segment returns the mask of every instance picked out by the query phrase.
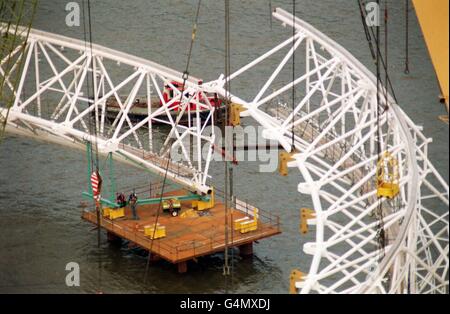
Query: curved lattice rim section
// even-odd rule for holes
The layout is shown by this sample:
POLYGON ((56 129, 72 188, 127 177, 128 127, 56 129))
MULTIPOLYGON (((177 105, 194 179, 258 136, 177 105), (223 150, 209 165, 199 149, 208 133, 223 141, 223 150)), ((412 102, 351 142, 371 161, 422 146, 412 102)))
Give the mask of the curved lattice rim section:
POLYGON ((264 136, 268 139, 277 140, 292 157, 288 165, 300 169, 300 181, 296 190, 312 198, 314 215, 307 223, 315 227, 315 242, 304 243, 303 250, 311 259, 311 265, 306 275, 295 284, 300 292, 339 293, 448 293, 448 185, 427 158, 429 140, 383 89, 378 96, 374 75, 341 46, 303 21, 278 8, 272 14, 284 24, 294 28, 294 35, 226 78, 204 83, 194 77, 188 81, 185 93, 177 92, 173 82, 182 82, 182 74, 154 63, 93 44, 92 51, 84 42, 32 29, 23 53, 27 55, 18 90, 10 90, 17 97, 8 120, 8 131, 48 139, 62 144, 81 145, 87 140, 97 142, 101 153, 115 152, 119 157, 164 175, 168 148, 181 150, 182 160, 168 167, 168 178, 201 193, 208 193, 211 189, 207 184, 208 173, 215 133, 206 133, 206 125, 214 122, 214 107, 208 99, 208 93, 230 96, 224 88, 226 79, 236 80, 260 64, 281 54, 281 60, 265 81, 258 72, 255 98, 247 101, 242 97, 231 95, 231 100, 247 109, 240 115, 250 117, 264 127, 264 136), (395 162, 397 175, 394 183, 398 190, 390 195, 379 195, 380 175, 379 156, 388 152, 395 162), (129 119, 134 100, 142 92, 149 105, 154 94, 162 106, 154 111, 148 106, 147 118, 135 124, 129 119), (172 117, 175 100, 167 101, 162 94, 168 85, 180 99, 181 113, 187 117, 187 126, 181 127, 172 117), (118 115, 108 125, 105 108, 108 97, 113 97, 119 106, 118 115), (164 135, 155 133, 151 123, 159 121, 170 128, 164 135), (92 73, 95 94, 86 96, 86 78, 92 73), (189 152, 183 139, 192 136, 197 140, 197 149, 189 152), (289 61, 295 53, 298 66, 295 71, 289 68, 289 61), (93 118, 99 135, 93 139, 90 130, 93 118), (209 145, 206 160, 202 159, 202 143, 209 145), (40 98, 50 92, 58 95, 45 102, 40 98), (287 100, 294 86, 296 93, 290 105, 287 100), (206 117, 200 117, 200 109, 210 110, 206 117), (46 110, 44 106, 53 101, 55 105, 46 110), (33 92, 26 92, 30 79, 33 92))

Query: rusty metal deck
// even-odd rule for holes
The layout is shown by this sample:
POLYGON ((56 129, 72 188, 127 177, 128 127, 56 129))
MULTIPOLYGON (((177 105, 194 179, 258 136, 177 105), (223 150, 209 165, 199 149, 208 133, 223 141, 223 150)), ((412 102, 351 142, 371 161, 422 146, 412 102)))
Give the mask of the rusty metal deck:
MULTIPOLYGON (((162 258, 174 264, 187 261, 200 256, 208 255, 225 250, 225 215, 224 204, 217 202, 214 208, 201 212, 196 212, 201 216, 193 217, 173 217, 168 213, 161 211, 157 223, 166 227, 166 237, 159 239, 152 240, 144 234, 144 226, 155 223, 159 204, 138 206, 138 212, 139 220, 133 220, 130 208, 125 208, 125 217, 114 220, 101 217, 100 223, 102 228, 119 237, 128 240, 162 258)), ((232 247, 238 247, 253 243, 254 241, 281 233, 278 217, 259 210, 257 230, 242 234, 238 231, 233 230, 233 220, 252 215, 250 210, 246 213, 241 203, 239 206, 240 210, 234 208, 229 211, 229 238, 228 245, 232 247)), ((94 224, 98 223, 95 211, 85 210, 82 213, 82 218, 94 224)), ((191 208, 191 201, 182 201, 181 214, 191 208)), ((183 190, 165 193, 165 196, 178 195, 185 193, 183 190)))

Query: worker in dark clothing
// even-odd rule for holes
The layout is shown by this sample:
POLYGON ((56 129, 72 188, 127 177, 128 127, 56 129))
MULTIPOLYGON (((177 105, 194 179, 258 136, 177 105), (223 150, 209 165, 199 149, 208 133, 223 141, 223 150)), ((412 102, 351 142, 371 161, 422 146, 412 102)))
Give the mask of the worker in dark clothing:
POLYGON ((126 202, 125 195, 122 193, 121 192, 119 196, 120 198, 120 204, 121 208, 126 206, 126 202))
POLYGON ((134 221, 135 220, 139 220, 139 217, 137 215, 136 205, 137 201, 137 196, 135 192, 134 192, 130 194, 129 198, 129 202, 132 212, 134 221))
POLYGON ((121 207, 120 202, 121 204, 120 199, 120 193, 117 192, 116 195, 116 204, 120 205, 118 206, 121 207))
POLYGON ((125 195, 122 193, 116 193, 116 202, 119 206, 121 208, 125 207, 126 205, 125 195))

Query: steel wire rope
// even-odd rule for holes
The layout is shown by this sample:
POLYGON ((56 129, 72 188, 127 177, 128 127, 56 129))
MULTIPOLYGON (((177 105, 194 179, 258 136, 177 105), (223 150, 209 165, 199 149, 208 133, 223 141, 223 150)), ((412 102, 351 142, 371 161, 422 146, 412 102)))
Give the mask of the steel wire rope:
POLYGON ((409 0, 405 0, 405 67, 404 72, 407 76, 410 72, 409 65, 409 0))
MULTIPOLYGON (((292 21, 293 22, 292 33, 293 40, 292 41, 292 115, 293 113, 292 120, 291 140, 292 142, 291 152, 295 151, 295 95, 296 97, 295 88, 295 45, 296 43, 294 39, 295 38, 296 30, 296 0, 293 0, 292 4, 293 8, 292 21)), ((306 131, 306 126, 305 129, 306 131)))
MULTIPOLYGON (((360 10, 361 19, 366 36, 373 59, 374 63, 376 63, 378 58, 381 65, 386 72, 386 66, 385 61, 381 53, 379 46, 375 45, 377 51, 374 51, 374 46, 372 42, 372 38, 377 38, 376 33, 372 27, 367 26, 366 20, 367 16, 365 12, 362 0, 356 0, 360 10), (377 53, 380 55, 377 57, 377 53)), ((394 100, 397 105, 399 105, 395 91, 391 80, 388 74, 388 80, 386 83, 386 88, 389 86, 390 91, 394 100)), ((388 106, 388 104, 385 105, 388 106)))
MULTIPOLYGON (((91 67, 91 75, 86 77, 86 87, 88 96, 87 105, 90 106, 90 100, 93 101, 93 107, 98 106, 95 102, 95 98, 94 82, 95 78, 93 52, 92 28, 91 7, 90 0, 82 0, 83 20, 83 31, 85 47, 86 52, 88 49, 88 41, 89 43, 89 65, 86 59, 86 66, 87 68, 91 67), (87 10, 87 21, 86 18, 86 8, 87 10), (90 76, 91 82, 89 79, 90 76)), ((94 123, 92 123, 92 116, 90 116, 88 122, 89 134, 91 138, 91 145, 89 145, 91 160, 89 162, 93 165, 95 160, 95 172, 99 181, 98 191, 99 191, 98 199, 96 199, 93 193, 96 210, 97 230, 97 246, 100 250, 101 242, 101 224, 100 220, 101 208, 101 193, 102 181, 100 173, 99 164, 98 136, 97 131, 98 126, 97 123, 97 110, 95 110, 94 123), (93 136, 94 148, 92 144, 92 138, 93 136), (95 156, 93 153, 94 150, 95 156)), ((98 284, 99 292, 101 292, 102 282, 102 275, 101 268, 102 262, 101 253, 99 250, 98 255, 98 269, 99 273, 98 280, 98 284)))
MULTIPOLYGON (((160 197, 155 220, 150 246, 149 253, 147 258, 145 271, 144 278, 144 286, 147 282, 147 278, 148 276, 151 257, 153 247, 154 239, 160 214, 162 201, 163 196, 167 178, 168 171, 171 159, 171 149, 169 149, 168 157, 161 188, 160 197)), ((185 88, 186 82, 189 77, 189 70, 190 62, 192 54, 193 45, 195 41, 200 10, 202 0, 199 0, 197 6, 194 23, 193 25, 190 44, 188 52, 188 56, 185 70, 183 74, 183 81, 181 90, 180 95, 180 105, 181 105, 185 88)), ((174 128, 176 128, 178 124, 178 116, 182 114, 182 111, 180 111, 175 122, 174 128)))
MULTIPOLYGON (((230 124, 229 122, 229 118, 231 87, 229 75, 231 71, 230 62, 230 0, 225 0, 224 17, 225 30, 224 47, 225 53, 224 57, 225 77, 225 117, 224 128, 225 132, 224 137, 225 151, 227 151, 228 139, 226 129, 230 124)), ((224 163, 224 207, 225 211, 224 220, 225 225, 224 228, 224 239, 225 243, 223 272, 225 285, 225 292, 228 293, 228 280, 227 275, 230 275, 229 256, 228 257, 229 249, 228 245, 229 239, 228 225, 229 221, 228 213, 229 201, 229 180, 230 182, 229 164, 228 160, 225 156, 224 163)))
MULTIPOLYGON (((376 145, 377 153, 377 161, 376 166, 377 168, 381 157, 381 144, 380 137, 381 139, 380 120, 380 110, 381 70, 380 63, 382 63, 386 74, 386 80, 389 81, 389 76, 387 72, 387 68, 381 53, 380 44, 380 25, 379 16, 380 12, 378 11, 376 24, 376 33, 367 23, 367 16, 364 12, 364 6, 362 0, 356 0, 359 8, 362 23, 364 31, 369 47, 369 49, 376 67, 376 127, 377 147, 376 145)), ((383 221, 382 217, 382 204, 380 198, 377 199, 377 209, 375 214, 378 220, 376 238, 380 252, 382 250, 382 256, 384 255, 384 231, 382 228, 383 221)), ((385 39, 386 41, 387 31, 386 27, 387 22, 385 13, 385 39)), ((377 0, 377 9, 380 10, 380 0, 377 0)), ((382 94, 387 96, 387 87, 382 94)), ((376 175, 378 178, 378 169, 376 175)), ((376 186, 378 186, 378 182, 376 182, 376 186)), ((382 257, 378 258, 381 261, 382 257)))

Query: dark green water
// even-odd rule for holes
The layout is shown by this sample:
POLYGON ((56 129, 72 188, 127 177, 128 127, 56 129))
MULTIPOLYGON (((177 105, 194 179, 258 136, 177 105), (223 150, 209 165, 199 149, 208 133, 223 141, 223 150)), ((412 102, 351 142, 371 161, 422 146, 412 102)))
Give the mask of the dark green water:
MULTIPOLYGON (((86 177, 85 153, 17 137, 8 137, 0 146, 0 293, 39 293, 43 292, 84 293, 102 292, 211 293, 231 292, 254 293, 284 293, 288 290, 290 270, 296 267, 307 271, 310 259, 302 253, 302 244, 315 238, 313 233, 301 237, 298 232, 299 208, 310 206, 310 199, 303 198, 295 191, 299 178, 294 175, 285 178, 265 173, 258 173, 258 163, 243 162, 234 170, 236 195, 281 217, 283 234, 256 244, 254 259, 241 260, 236 257, 233 277, 226 280, 222 274, 222 256, 218 255, 200 260, 198 264, 189 264, 190 270, 186 275, 179 275, 174 267, 163 262, 151 268, 147 284, 143 284, 146 257, 131 249, 109 245, 103 236, 101 249, 97 248, 96 233, 91 226, 80 219, 81 192, 85 189, 86 177), (65 285, 65 265, 70 261, 79 262, 81 269, 81 287, 70 288, 65 285)), ((92 1, 93 41, 102 45, 143 57, 182 71, 185 65, 196 1, 167 0, 139 1, 96 0, 92 1)), ((435 140, 430 146, 430 155, 435 165, 448 182, 449 127, 438 121, 437 116, 444 113, 443 107, 437 103, 438 86, 416 18, 411 13, 410 45, 411 75, 403 75, 404 45, 404 28, 403 1, 391 1, 390 51, 390 73, 401 106, 416 123, 424 126, 424 133, 435 140)), ((275 19, 271 30, 269 19, 269 2, 265 0, 231 1, 231 21, 232 69, 237 69, 289 36, 290 30, 282 28, 275 19)), ((297 0, 297 15, 340 43, 371 69, 374 70, 355 0, 297 0)), ((201 10, 198 34, 191 66, 191 74, 206 80, 216 79, 224 68, 223 37, 223 1, 205 0, 201 10)), ((83 39, 83 27, 68 28, 65 23, 65 1, 40 0, 34 28, 83 39)), ((125 180, 119 183, 125 186, 148 179, 133 168, 117 164, 117 174, 125 180)), ((211 171, 216 185, 221 186, 223 179, 223 164, 216 164, 211 171)), ((273 0, 272 4, 291 11, 291 0, 279 1, 273 0)), ((245 96, 247 90, 245 84, 233 87, 236 94, 245 96)), ((261 67, 261 75, 269 70, 261 67)))

